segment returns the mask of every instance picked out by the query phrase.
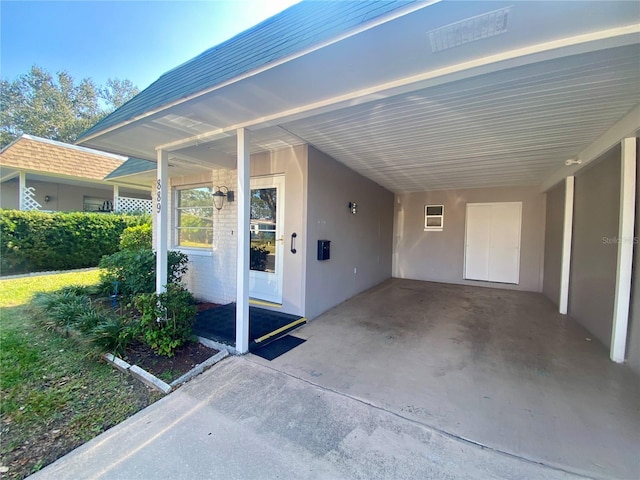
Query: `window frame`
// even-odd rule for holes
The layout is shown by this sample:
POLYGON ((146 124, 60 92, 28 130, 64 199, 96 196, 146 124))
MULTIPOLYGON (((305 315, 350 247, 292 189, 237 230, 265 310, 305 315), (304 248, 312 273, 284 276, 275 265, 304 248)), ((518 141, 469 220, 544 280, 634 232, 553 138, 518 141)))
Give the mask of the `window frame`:
POLYGON ((424 207, 424 217, 425 215, 424 224, 424 231, 443 231, 444 227, 444 204, 426 204, 424 207), (440 208, 440 214, 429 214, 428 212, 430 208, 440 208), (429 219, 439 219, 439 225, 429 225, 429 219))
POLYGON ((174 222, 174 248, 179 249, 205 251, 213 248, 213 214, 215 210, 215 206, 213 202, 213 184, 208 184, 203 184, 178 186, 174 187, 174 222), (183 211, 191 208, 200 208, 210 210, 211 227, 183 227, 180 225, 183 211), (211 202, 209 206, 180 206, 182 192, 190 190, 198 190, 205 188, 209 189, 211 197, 211 202), (181 239, 181 231, 187 228, 193 230, 206 231, 210 231, 211 243, 206 245, 184 245, 180 243, 181 239))

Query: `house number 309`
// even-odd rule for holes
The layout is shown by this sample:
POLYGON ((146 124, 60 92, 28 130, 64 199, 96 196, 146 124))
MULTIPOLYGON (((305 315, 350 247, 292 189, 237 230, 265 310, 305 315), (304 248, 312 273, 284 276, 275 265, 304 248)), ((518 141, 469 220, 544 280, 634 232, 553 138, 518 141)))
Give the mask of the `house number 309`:
POLYGON ((162 208, 162 189, 161 180, 157 180, 156 197, 156 207, 157 213, 160 213, 162 208))

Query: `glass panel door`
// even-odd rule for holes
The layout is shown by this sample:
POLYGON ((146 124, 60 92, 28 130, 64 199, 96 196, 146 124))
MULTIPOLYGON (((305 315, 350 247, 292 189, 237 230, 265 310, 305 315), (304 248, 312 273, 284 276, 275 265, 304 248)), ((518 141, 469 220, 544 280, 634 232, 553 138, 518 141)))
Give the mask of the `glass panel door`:
POLYGON ((284 184, 284 177, 280 176, 251 179, 250 230, 250 260, 249 293, 251 298, 277 303, 282 303, 283 268, 283 237, 282 230, 283 226, 284 184))

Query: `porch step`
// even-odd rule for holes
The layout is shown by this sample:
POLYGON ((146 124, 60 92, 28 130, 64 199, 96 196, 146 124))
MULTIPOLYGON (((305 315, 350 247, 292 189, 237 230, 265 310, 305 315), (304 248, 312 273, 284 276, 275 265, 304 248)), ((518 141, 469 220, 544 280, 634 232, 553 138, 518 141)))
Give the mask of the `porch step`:
POLYGON ((294 330, 302 326, 307 323, 307 319, 304 316, 298 319, 293 321, 288 324, 281 327, 258 338, 252 340, 250 346, 250 351, 252 351, 261 348, 270 343, 283 337, 294 330))
MULTIPOLYGON (((250 347, 257 348, 283 336, 306 323, 306 318, 266 309, 251 305, 249 309, 249 319, 250 347)), ((199 312, 196 318, 193 333, 198 336, 229 345, 235 346, 236 323, 236 307, 235 302, 211 309, 199 312)))

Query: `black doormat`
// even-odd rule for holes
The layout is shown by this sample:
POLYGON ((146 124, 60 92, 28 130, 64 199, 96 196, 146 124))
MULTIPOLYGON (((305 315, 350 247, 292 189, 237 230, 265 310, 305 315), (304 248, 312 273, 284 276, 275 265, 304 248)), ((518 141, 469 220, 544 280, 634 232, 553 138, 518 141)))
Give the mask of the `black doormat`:
POLYGON ((266 359, 270 361, 291 350, 307 340, 289 335, 286 335, 264 346, 254 350, 251 350, 251 353, 266 359))
MULTIPOLYGON (((230 345, 235 345, 236 323, 236 303, 225 305, 202 311, 197 314, 193 332, 196 335, 230 345)), ((280 330, 291 324, 293 329, 300 326, 302 322, 293 323, 303 318, 302 317, 264 309, 250 305, 249 310, 249 341, 258 343, 264 341, 263 337, 267 336, 276 331, 280 334, 286 334, 287 330, 280 330)))

